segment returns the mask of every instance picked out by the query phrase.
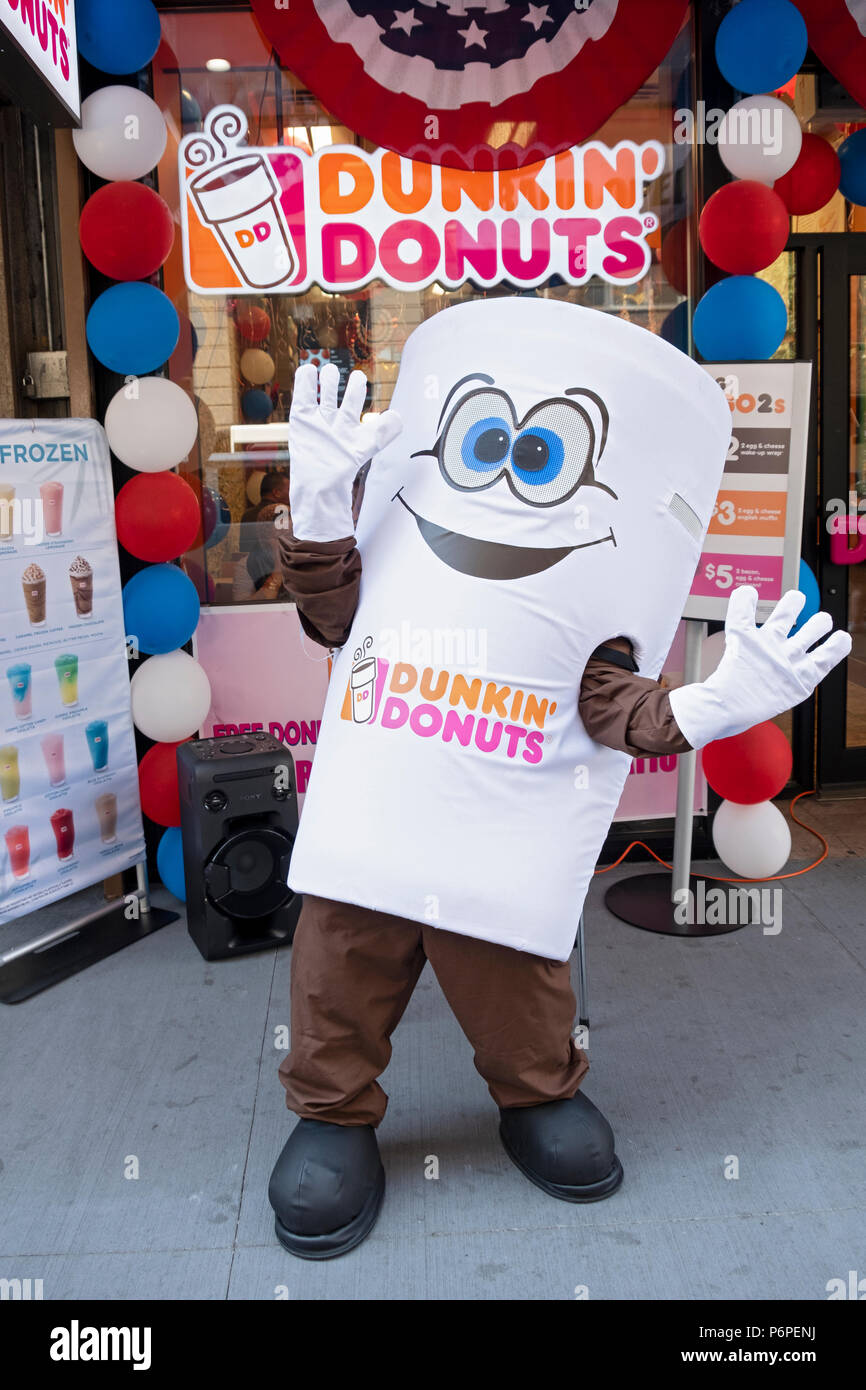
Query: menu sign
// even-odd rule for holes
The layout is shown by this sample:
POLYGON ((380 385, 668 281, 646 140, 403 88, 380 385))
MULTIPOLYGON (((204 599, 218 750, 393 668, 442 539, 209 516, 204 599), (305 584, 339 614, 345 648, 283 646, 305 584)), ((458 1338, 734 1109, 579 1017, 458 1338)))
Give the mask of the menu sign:
POLYGON ((109 453, 103 429, 93 420, 0 421, 0 924, 124 869, 144 858, 136 756, 130 704, 109 453))
POLYGON ((759 593, 757 617, 762 622, 784 591, 798 586, 812 364, 790 362, 704 363, 726 395, 732 412, 732 433, 725 470, 684 616, 704 620, 724 619, 731 590, 740 585, 753 585, 759 593))

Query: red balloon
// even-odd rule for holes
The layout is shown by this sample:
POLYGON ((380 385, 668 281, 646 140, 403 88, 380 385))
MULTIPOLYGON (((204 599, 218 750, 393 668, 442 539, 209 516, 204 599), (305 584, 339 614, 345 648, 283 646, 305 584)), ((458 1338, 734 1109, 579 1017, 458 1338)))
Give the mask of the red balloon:
POLYGON ((123 485, 115 500, 115 515, 118 540, 124 548, 139 559, 152 562, 166 562, 177 558, 190 547, 197 534, 200 523, 199 503, 193 490, 185 480, 176 474, 169 471, 152 474, 139 474, 123 485))
POLYGON ((236 323, 239 334, 246 341, 254 343, 263 341, 269 336, 271 329, 271 321, 266 311, 259 306, 243 303, 236 310, 236 323))
POLYGON ((815 212, 824 206, 838 189, 840 178, 840 161, 835 149, 823 137, 810 133, 804 133, 800 153, 792 168, 773 185, 774 190, 783 200, 790 213, 800 215, 815 212))
POLYGON ((152 275, 166 262, 174 241, 174 224, 168 204, 152 189, 141 183, 123 180, 106 184, 88 199, 81 214, 79 232, 82 248, 89 261, 105 276, 118 281, 142 280, 152 275))
POLYGON ((773 263, 784 249, 789 234, 789 217, 784 202, 772 189, 754 180, 737 180, 722 187, 708 200, 699 219, 699 236, 704 251, 711 261, 730 274, 739 275, 752 274, 773 263))
POLYGON ((790 778, 793 758, 791 747, 783 731, 771 721, 765 721, 740 734, 711 742, 702 749, 703 768, 709 784, 722 798, 741 804, 755 804, 771 799, 779 794, 790 778))
POLYGON ((172 743, 157 743, 145 754, 139 765, 139 781, 142 810, 149 819, 165 827, 178 826, 180 822, 180 812, 176 750, 184 740, 172 743))

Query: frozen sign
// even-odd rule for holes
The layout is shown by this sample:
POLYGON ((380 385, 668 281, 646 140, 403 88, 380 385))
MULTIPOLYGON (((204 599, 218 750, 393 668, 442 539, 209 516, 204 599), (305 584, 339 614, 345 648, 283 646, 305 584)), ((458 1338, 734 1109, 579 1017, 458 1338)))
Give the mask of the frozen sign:
POLYGON ((539 285, 555 274, 576 285, 594 276, 623 285, 641 280, 651 263, 647 238, 659 227, 655 214, 643 211, 645 186, 661 174, 665 151, 658 141, 622 141, 612 148, 591 140, 535 165, 510 170, 468 171, 411 161, 383 149, 369 154, 353 146, 331 146, 311 155, 291 146, 251 147, 243 143, 248 123, 241 110, 226 105, 210 112, 203 132, 184 137, 179 152, 184 260, 187 285, 200 294, 301 293, 314 283, 331 291, 354 289, 378 278, 399 289, 419 288, 436 281, 453 289, 469 279, 485 287, 505 281, 525 288, 539 285))

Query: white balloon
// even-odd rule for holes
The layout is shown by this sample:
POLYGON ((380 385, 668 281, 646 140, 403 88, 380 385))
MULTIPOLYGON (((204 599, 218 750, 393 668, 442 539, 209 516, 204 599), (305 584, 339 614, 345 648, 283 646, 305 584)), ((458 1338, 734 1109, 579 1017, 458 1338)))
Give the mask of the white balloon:
POLYGON ((193 734, 202 726, 211 704, 211 689, 207 675, 199 663, 186 653, 179 649, 168 654, 151 656, 141 665, 132 678, 130 685, 133 722, 145 736, 157 742, 176 742, 193 734))
POLYGON ((266 475, 264 471, 255 470, 249 474, 246 483, 246 493, 251 504, 256 505, 261 501, 261 483, 266 475))
POLYGON ((700 680, 706 680, 717 668, 724 653, 726 640, 724 631, 720 631, 707 637, 702 644, 700 660, 700 680))
POLYGON ((198 435, 198 419, 194 403, 179 385, 165 378, 149 376, 132 380, 119 389, 110 402, 105 415, 104 426, 111 450, 127 466, 140 472, 153 473, 173 468, 188 456, 198 435))
POLYGON ((796 115, 786 103, 763 94, 745 97, 729 109, 720 124, 717 135, 720 158, 734 178, 753 180, 770 185, 789 171, 799 155, 802 142, 802 131, 796 115))
POLYGON ((776 805, 770 801, 747 805, 724 800, 716 812, 712 826, 713 843, 722 861, 736 876, 761 880, 771 877, 783 868, 791 854, 791 832, 785 817, 776 805))
POLYGON ((72 131, 73 141, 78 158, 92 173, 105 180, 137 180, 153 170, 163 155, 167 137, 166 122, 157 104, 144 93, 135 88, 123 85, 113 85, 98 89, 81 104, 81 128, 72 131))

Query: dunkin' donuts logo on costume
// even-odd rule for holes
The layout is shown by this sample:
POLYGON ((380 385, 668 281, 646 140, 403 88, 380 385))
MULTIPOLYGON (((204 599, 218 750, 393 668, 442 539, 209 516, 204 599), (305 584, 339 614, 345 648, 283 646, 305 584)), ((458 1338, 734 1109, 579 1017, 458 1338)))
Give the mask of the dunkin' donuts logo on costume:
POLYGON ((546 723, 556 712, 557 704, 530 691, 443 668, 419 667, 404 661, 392 663, 368 654, 373 642, 370 637, 356 650, 341 709, 341 719, 359 724, 376 724, 384 730, 402 730, 420 738, 435 739, 511 759, 521 758, 526 763, 539 764, 543 757, 546 723))
POLYGON ((594 140, 520 169, 469 171, 405 159, 390 150, 366 152, 354 146, 329 146, 312 155, 292 146, 251 147, 243 144, 248 120, 240 109, 225 105, 210 112, 203 132, 187 135, 179 146, 179 166, 185 279, 191 289, 204 295, 271 292, 302 293, 313 283, 333 291, 356 289, 378 278, 399 289, 418 289, 435 281, 453 289, 468 280, 488 287, 504 280, 521 287, 537 286, 555 274, 574 285, 594 276, 623 285, 641 280, 651 263, 647 237, 659 227, 656 215, 643 209, 645 187, 662 173, 665 148, 657 141, 621 141, 612 148, 594 140))

